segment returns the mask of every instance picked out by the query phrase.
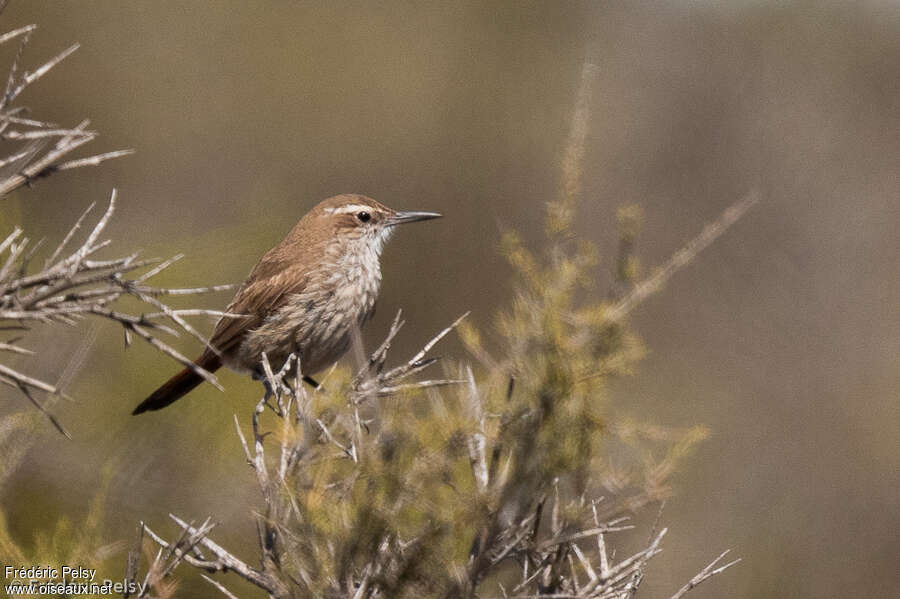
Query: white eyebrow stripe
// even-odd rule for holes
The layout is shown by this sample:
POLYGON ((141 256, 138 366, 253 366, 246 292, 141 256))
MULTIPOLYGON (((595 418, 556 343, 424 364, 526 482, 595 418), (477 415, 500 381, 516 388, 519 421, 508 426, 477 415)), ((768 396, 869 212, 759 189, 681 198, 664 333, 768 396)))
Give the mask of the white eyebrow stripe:
POLYGON ((332 208, 325 208, 325 212, 328 214, 345 214, 358 212, 363 211, 371 211, 370 207, 363 205, 345 205, 340 207, 332 208))

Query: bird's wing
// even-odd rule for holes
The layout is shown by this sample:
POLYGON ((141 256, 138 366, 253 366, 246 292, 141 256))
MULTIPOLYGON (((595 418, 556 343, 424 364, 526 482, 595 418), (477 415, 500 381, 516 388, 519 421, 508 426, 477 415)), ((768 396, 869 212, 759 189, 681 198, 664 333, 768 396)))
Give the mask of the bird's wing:
POLYGON ((240 343, 246 332, 260 326, 268 315, 279 309, 290 296, 301 292, 306 287, 308 275, 300 269, 290 267, 279 269, 271 268, 261 269, 262 261, 248 278, 247 282, 240 288, 226 311, 241 316, 237 317, 224 316, 220 319, 210 340, 210 346, 220 353, 228 353, 240 343), (260 274, 269 275, 260 277, 260 274))

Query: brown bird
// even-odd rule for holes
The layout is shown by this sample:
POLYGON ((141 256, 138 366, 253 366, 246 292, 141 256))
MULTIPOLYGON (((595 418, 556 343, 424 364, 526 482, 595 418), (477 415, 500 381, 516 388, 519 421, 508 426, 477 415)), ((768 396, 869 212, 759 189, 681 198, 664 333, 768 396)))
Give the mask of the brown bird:
MULTIPOLYGON (((334 363, 348 350, 354 329, 362 325, 372 314, 381 283, 380 254, 396 225, 441 217, 437 212, 397 211, 363 195, 339 195, 323 201, 304 216, 281 243, 265 254, 239 289, 226 311, 242 317, 221 317, 205 350, 193 363, 211 373, 223 366, 239 372, 261 377, 261 354, 265 351, 271 364, 280 366, 292 352, 299 357, 302 372, 312 374, 334 363)), ((185 368, 161 386, 135 408, 133 414, 167 407, 205 380, 191 368, 185 368)))

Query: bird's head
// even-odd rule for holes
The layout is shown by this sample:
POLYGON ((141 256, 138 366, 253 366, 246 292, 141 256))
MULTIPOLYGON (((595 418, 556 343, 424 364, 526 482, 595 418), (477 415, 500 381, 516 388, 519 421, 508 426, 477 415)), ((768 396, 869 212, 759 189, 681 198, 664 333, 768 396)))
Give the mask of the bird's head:
POLYGON ((396 211, 367 196, 351 194, 334 196, 322 202, 310 212, 332 232, 333 238, 352 243, 362 243, 379 255, 385 243, 398 225, 442 217, 440 213, 420 211, 396 211))

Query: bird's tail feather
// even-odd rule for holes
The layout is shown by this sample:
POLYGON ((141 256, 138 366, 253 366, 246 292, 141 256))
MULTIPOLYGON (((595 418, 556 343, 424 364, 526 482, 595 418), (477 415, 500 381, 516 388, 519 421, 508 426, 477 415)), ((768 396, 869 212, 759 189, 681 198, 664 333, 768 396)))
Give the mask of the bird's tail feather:
MULTIPOLYGON (((171 378, 137 406, 131 414, 136 415, 148 411, 161 409, 173 403, 204 382, 204 378, 198 374, 191 368, 187 367, 171 378)), ((211 351, 208 350, 193 363, 208 371, 213 372, 221 367, 221 359, 211 351)))

